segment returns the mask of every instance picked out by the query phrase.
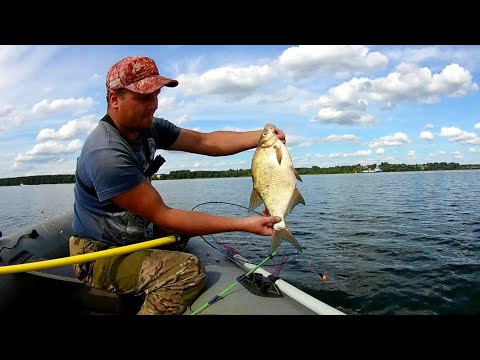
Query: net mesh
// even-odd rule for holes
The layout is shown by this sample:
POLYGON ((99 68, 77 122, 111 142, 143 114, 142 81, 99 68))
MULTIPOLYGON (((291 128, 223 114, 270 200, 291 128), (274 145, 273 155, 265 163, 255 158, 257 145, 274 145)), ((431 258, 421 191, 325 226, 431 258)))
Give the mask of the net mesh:
MULTIPOLYGON (((256 265, 263 260, 270 254, 271 236, 263 236, 245 232, 226 232, 215 234, 205 235, 201 236, 208 244, 226 256, 229 257, 241 256, 243 261, 256 265)), ((258 216, 262 216, 262 214, 255 210, 250 212, 247 207, 227 202, 206 202, 195 206, 192 210, 217 215, 233 217, 258 216)), ((282 241, 277 249, 276 255, 262 266, 269 267, 269 272, 278 276, 284 265, 297 259, 300 255, 296 248, 287 241, 282 241)))

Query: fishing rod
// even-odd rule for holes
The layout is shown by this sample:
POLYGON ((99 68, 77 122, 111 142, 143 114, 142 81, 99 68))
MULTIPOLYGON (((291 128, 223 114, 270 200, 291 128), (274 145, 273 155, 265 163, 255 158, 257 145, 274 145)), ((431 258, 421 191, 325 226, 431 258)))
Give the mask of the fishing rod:
MULTIPOLYGON (((262 268, 259 268, 275 255, 277 256, 282 255, 276 251, 257 265, 243 256, 234 247, 229 245, 228 242, 220 241, 210 234, 217 246, 214 246, 212 242, 206 239, 205 236, 201 236, 204 241, 216 250, 224 254, 226 251, 226 256, 236 264, 244 268, 247 273, 238 277, 237 280, 217 295, 216 295, 205 304, 197 310, 193 311, 192 315, 198 314, 205 309, 219 300, 239 282, 242 283, 244 279, 254 272, 259 273, 265 277, 270 279, 271 274, 262 268), (237 254, 243 259, 237 258, 237 254)), ((284 293, 293 298, 308 308, 317 313, 330 313, 332 309, 327 309, 323 306, 315 305, 314 298, 302 292, 280 279, 277 279, 274 283, 276 287, 284 293)), ((212 202, 205 202, 196 206, 191 210, 196 210, 198 207, 202 211, 225 214, 227 211, 213 211, 208 207, 209 205, 216 206, 220 205, 230 207, 235 207, 247 210, 249 209, 241 205, 219 201, 212 202)), ((283 254, 284 261, 278 267, 282 267, 287 263, 293 261, 298 253, 294 254, 283 254)), ((326 281, 327 276, 320 273, 309 262, 309 264, 322 281, 326 281)), ((253 210, 258 215, 262 215, 266 216, 265 209, 263 214, 253 210)), ((275 276, 278 277, 279 271, 275 276)))
POLYGON ((147 249, 172 243, 178 240, 174 234, 169 236, 134 244, 117 247, 91 253, 77 255, 60 258, 13 265, 4 266, 0 266, 0 275, 39 270, 58 267, 86 262, 108 257, 120 255, 140 250, 147 249))
POLYGON ((192 312, 191 315, 196 315, 204 310, 221 299, 223 299, 223 295, 224 295, 238 283, 239 283, 250 275, 263 265, 269 260, 273 258, 277 252, 276 250, 270 254, 263 260, 261 262, 246 273, 241 275, 242 276, 237 277, 236 281, 231 284, 226 288, 218 294, 216 295, 198 309, 192 312))
MULTIPOLYGON (((63 230, 57 227, 57 226, 53 220, 48 216, 46 215, 44 210, 41 210, 40 213, 44 215, 53 225, 57 230, 62 237, 66 240, 68 241, 70 239, 63 234, 63 230)), ((48 233, 48 230, 42 225, 42 226, 48 233)))

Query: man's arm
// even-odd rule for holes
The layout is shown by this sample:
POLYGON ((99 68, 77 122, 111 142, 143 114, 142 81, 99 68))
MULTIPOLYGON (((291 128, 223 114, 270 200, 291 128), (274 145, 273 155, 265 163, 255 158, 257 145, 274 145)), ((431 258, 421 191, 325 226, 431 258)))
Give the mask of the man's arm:
POLYGON ((114 203, 125 209, 133 212, 151 221, 164 230, 171 233, 181 233, 193 236, 234 231, 244 231, 262 235, 269 236, 273 234, 273 224, 282 220, 279 216, 272 217, 252 216, 236 218, 212 215, 200 212, 183 210, 171 208, 166 205, 157 190, 146 180, 132 189, 126 192, 116 196, 111 199, 114 203))
MULTIPOLYGON (((216 131, 208 133, 204 133, 192 130, 182 128, 177 140, 170 146, 169 150, 178 150, 212 156, 223 156, 235 154, 250 149, 255 148, 258 144, 262 130, 240 132, 228 131, 216 131)), ((281 140, 285 141, 285 135, 282 130, 277 129, 277 134, 281 140)))

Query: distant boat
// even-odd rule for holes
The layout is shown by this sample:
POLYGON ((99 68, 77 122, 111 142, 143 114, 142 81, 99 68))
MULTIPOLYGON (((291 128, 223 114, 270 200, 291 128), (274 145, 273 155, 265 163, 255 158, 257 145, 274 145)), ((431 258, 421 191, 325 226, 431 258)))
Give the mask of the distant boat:
POLYGON ((374 169, 367 168, 369 169, 363 170, 360 172, 364 173, 379 173, 384 171, 377 165, 374 169))

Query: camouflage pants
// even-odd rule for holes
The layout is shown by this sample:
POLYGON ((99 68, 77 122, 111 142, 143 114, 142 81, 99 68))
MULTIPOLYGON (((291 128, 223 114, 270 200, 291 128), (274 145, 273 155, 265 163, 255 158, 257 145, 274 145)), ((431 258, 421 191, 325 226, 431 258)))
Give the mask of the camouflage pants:
MULTIPOLYGON (((131 294, 145 297, 138 315, 175 315, 182 314, 193 302, 203 288, 206 275, 204 267, 197 257, 191 254, 175 251, 152 249, 147 249, 73 265, 77 277, 87 285, 119 294, 131 294)), ((71 256, 113 248, 108 245, 88 239, 72 236, 69 242, 71 256)))

